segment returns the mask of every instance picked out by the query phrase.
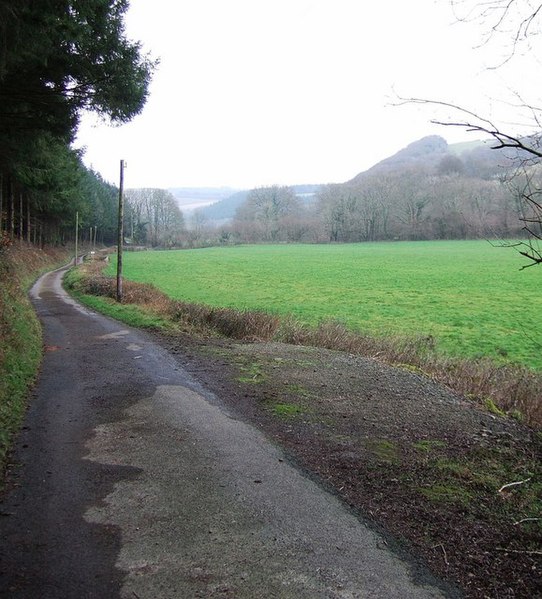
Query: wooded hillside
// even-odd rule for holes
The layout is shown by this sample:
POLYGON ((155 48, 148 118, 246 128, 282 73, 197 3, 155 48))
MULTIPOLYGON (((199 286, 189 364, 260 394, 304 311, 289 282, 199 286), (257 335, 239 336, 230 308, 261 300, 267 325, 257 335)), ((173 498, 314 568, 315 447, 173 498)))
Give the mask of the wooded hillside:
POLYGON ((532 161, 527 164, 524 157, 515 149, 493 150, 490 143, 479 141, 466 144, 449 145, 441 136, 429 136, 415 142, 344 183, 313 186, 309 200, 298 193, 296 187, 271 186, 240 193, 219 203, 222 219, 229 206, 235 211, 232 219, 226 223, 222 220, 213 230, 214 205, 200 211, 199 224, 202 244, 223 242, 356 242, 360 241, 523 237, 526 205, 522 194, 527 181, 530 185, 537 184, 542 177, 541 165, 532 161), (206 218, 208 223, 206 228, 200 225, 206 218))

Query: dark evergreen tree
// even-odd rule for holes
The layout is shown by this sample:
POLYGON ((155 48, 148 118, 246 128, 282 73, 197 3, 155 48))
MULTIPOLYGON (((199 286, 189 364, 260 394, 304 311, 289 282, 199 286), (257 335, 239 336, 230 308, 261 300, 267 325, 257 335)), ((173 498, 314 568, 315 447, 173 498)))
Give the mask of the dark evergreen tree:
MULTIPOLYGON (((0 220, 13 236, 17 218, 22 224, 23 210, 16 215, 14 197, 24 197, 24 202, 47 221, 55 221, 60 226, 79 208, 82 216, 96 220, 96 204, 100 196, 95 189, 87 197, 88 181, 94 177, 93 186, 105 183, 89 172, 85 189, 80 183, 85 177, 80 158, 69 146, 75 135, 82 110, 93 111, 116 123, 127 122, 141 111, 146 101, 154 63, 142 53, 140 44, 127 39, 123 21, 128 5, 127 0, 42 0, 38 3, 30 0, 0 0, 0 179, 2 183, 4 215, 0 220)), ((103 192, 108 198, 111 190, 103 192)))

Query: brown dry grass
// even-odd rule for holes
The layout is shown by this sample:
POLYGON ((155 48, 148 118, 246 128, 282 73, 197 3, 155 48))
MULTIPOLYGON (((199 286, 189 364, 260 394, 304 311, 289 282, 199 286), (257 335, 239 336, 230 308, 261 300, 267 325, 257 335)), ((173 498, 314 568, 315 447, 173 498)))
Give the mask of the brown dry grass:
MULTIPOLYGON (((182 329, 200 333, 217 334, 236 339, 251 341, 280 341, 291 344, 320 347, 368 357, 396 366, 400 366, 436 380, 460 394, 477 400, 483 404, 489 399, 501 410, 521 419, 527 424, 536 428, 542 428, 542 374, 523 367, 511 365, 507 366, 498 365, 488 360, 469 360, 443 357, 434 352, 433 341, 430 337, 409 338, 399 337, 377 338, 350 331, 339 323, 325 322, 314 328, 303 325, 291 318, 282 318, 263 312, 245 311, 174 301, 152 285, 123 281, 123 303, 139 305, 152 313, 182 325, 182 329)), ((102 276, 103 263, 95 262, 85 266, 83 276, 78 285, 78 292, 114 298, 116 294, 115 280, 102 276)))
POLYGON ((217 308, 199 304, 192 304, 175 301, 173 305, 173 320, 196 325, 205 328, 209 328, 227 337, 241 340, 264 341, 273 339, 280 325, 280 319, 264 312, 252 311, 243 311, 227 308, 217 308))

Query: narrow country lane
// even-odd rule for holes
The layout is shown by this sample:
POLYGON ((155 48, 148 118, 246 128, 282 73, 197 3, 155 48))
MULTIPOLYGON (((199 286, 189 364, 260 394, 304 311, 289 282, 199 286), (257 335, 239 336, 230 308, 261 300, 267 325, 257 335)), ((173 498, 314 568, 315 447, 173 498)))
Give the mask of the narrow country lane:
POLYGON ((146 335, 82 308, 61 289, 62 270, 45 275, 33 286, 32 299, 44 327, 46 350, 42 370, 13 460, 12 488, 0 506, 0 596, 28 599, 107 598, 155 599, 162 598, 434 598, 450 596, 421 568, 390 550, 385 539, 368 528, 337 499, 297 469, 259 431, 236 418, 184 372, 175 359, 146 335))

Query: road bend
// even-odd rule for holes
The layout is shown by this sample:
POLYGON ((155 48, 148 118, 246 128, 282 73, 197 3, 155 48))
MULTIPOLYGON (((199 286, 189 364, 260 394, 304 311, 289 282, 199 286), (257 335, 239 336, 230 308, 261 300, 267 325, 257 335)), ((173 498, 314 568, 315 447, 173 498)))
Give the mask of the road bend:
POLYGON ((151 337, 83 308, 62 290, 63 269, 43 276, 32 289, 31 297, 44 328, 45 352, 42 368, 22 432, 15 448, 9 489, 0 506, 0 595, 27 599, 108 598, 144 599, 175 598, 432 598, 453 596, 452 592, 407 557, 391 552, 385 538, 372 531, 335 497, 297 469, 260 431, 240 420, 190 377, 168 352, 153 342, 151 337))

